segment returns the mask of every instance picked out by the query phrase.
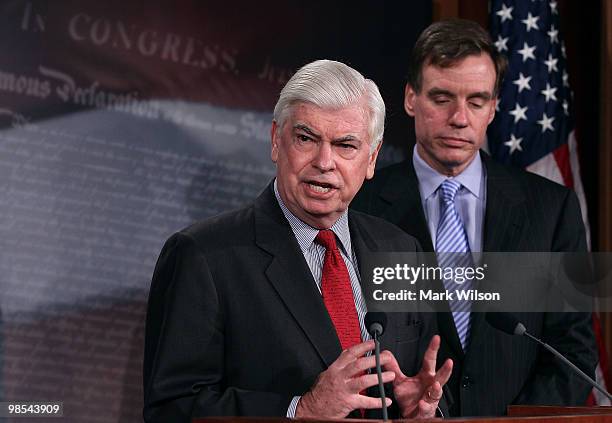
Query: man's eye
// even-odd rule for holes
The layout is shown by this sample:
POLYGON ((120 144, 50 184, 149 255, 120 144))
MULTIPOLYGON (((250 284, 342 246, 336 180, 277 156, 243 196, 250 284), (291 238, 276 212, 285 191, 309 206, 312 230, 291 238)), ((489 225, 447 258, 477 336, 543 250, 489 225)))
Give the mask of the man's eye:
POLYGON ((470 105, 475 108, 478 109, 482 108, 484 105, 483 103, 479 102, 470 102, 470 105))
POLYGON ((349 143, 339 143, 341 144, 337 144, 340 148, 345 149, 356 149, 358 148, 354 145, 349 143))
POLYGON ((435 104, 444 104, 449 102, 449 100, 445 98, 435 98, 434 101, 435 104))
POLYGON ((299 134, 298 133, 297 138, 300 142, 308 142, 312 140, 309 136, 303 134, 299 134))

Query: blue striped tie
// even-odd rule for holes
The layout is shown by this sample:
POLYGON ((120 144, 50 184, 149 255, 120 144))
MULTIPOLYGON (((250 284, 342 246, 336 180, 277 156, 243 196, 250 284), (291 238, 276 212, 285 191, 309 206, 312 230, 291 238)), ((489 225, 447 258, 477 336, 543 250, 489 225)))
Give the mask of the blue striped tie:
MULTIPOLYGON (((439 186, 440 206, 440 217, 436 237, 436 250, 439 266, 443 268, 470 267, 473 262, 471 257, 469 244, 465 228, 454 202, 456 194, 461 187, 460 183, 451 179, 447 179, 439 186)), ((466 300, 458 301, 456 291, 471 289, 471 281, 466 281, 461 284, 450 278, 443 278, 444 285, 447 291, 454 293, 454 298, 449 302, 459 339, 465 352, 469 339, 471 302, 466 300)))

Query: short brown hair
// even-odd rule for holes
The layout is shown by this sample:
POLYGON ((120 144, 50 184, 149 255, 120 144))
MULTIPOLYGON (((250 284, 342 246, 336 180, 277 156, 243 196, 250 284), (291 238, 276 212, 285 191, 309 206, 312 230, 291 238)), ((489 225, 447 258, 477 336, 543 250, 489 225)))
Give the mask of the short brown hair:
POLYGON ((496 74, 496 80, 493 95, 497 96, 499 94, 503 78, 507 65, 507 58, 497 51, 488 33, 476 22, 462 19, 451 19, 433 23, 422 32, 414 46, 408 70, 408 82, 418 94, 422 87, 422 73, 423 67, 429 64, 440 67, 450 67, 466 57, 473 55, 488 54, 494 63, 496 74))

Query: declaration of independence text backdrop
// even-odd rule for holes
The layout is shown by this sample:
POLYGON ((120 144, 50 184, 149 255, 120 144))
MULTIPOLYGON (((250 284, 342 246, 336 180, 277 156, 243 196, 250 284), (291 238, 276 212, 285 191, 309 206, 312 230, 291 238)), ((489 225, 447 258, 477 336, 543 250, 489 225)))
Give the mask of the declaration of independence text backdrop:
POLYGON ((381 164, 400 159, 409 148, 411 132, 401 104, 407 57, 417 35, 431 19, 431 2, 297 1, 234 2, 183 0, 169 2, 120 1, 5 0, 0 3, 0 307, 0 401, 63 400, 65 422, 139 422, 142 403, 141 375, 144 316, 149 282, 159 250, 167 236, 193 222, 245 204, 264 188, 275 172, 268 153, 271 110, 284 83, 299 66, 317 58, 332 58, 345 61, 379 83, 389 109, 388 137, 396 141, 386 145, 381 164))

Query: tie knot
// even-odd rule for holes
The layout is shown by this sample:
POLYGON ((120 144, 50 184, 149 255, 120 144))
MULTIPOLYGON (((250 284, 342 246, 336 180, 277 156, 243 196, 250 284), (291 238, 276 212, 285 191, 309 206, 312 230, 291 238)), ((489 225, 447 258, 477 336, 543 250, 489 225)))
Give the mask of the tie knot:
POLYGON ((331 230, 320 230, 314 241, 325 247, 328 252, 337 248, 336 244, 335 233, 331 230))
POLYGON ((450 179, 445 179, 440 186, 441 197, 444 202, 453 202, 456 195, 461 186, 460 182, 450 179))

